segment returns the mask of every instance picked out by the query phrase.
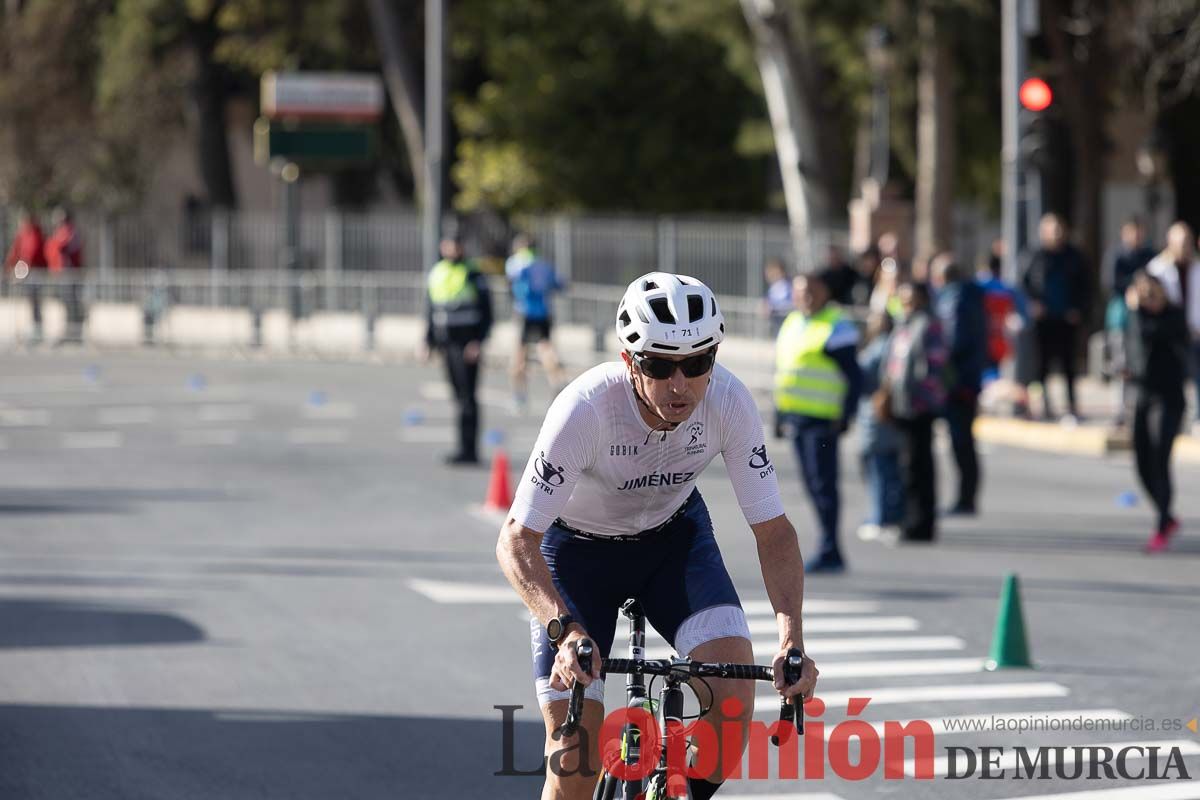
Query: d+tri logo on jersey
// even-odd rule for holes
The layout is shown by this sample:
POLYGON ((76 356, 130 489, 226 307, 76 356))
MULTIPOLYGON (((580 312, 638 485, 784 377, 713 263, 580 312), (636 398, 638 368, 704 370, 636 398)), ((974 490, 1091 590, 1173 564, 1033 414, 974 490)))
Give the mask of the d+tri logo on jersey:
POLYGON ((544 451, 542 451, 534 463, 534 471, 538 474, 531 476, 531 482, 547 494, 553 494, 555 487, 560 486, 566 481, 563 474, 564 468, 560 466, 556 467, 550 462, 546 460, 544 451))
POLYGON ((748 466, 752 469, 759 470, 760 479, 774 473, 774 467, 767 456, 765 442, 764 444, 752 449, 752 455, 748 462, 748 466))

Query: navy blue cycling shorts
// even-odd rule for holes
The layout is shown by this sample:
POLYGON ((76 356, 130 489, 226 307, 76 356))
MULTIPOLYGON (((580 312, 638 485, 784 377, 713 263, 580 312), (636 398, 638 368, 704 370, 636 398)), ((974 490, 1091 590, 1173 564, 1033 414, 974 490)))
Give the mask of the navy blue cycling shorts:
MULTIPOLYGON (((680 514, 660 530, 645 533, 634 541, 612 541, 579 537, 553 524, 543 536, 541 548, 556 587, 574 619, 585 628, 601 655, 608 656, 612 647, 620 606, 632 597, 641 603, 648 622, 681 654, 687 655, 698 645, 731 635, 750 639, 745 617, 718 547, 709 513, 698 491, 692 491, 680 514)), ((569 697, 569 693, 550 690, 549 678, 556 653, 537 618, 530 620, 534 671, 540 704, 569 697)), ((603 701, 603 681, 593 681, 584 696, 603 701)))

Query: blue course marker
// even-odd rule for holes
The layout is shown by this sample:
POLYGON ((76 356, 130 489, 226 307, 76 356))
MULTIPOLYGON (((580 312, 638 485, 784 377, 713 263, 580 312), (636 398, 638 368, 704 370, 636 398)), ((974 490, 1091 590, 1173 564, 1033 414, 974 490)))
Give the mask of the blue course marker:
POLYGON ((505 437, 504 432, 498 429, 489 429, 485 435, 485 443, 489 446, 495 447, 503 444, 505 437))
POLYGON ((190 390, 195 391, 201 391, 205 389, 207 384, 205 376, 197 373, 190 376, 187 385, 190 390))
POLYGON ((403 421, 406 426, 416 426, 421 424, 424 420, 424 414, 422 410, 417 408, 409 408, 404 414, 403 421))
POLYGON ((1136 506, 1138 502, 1138 497, 1136 493, 1132 491, 1127 491, 1119 494, 1116 499, 1116 502, 1119 507, 1126 508, 1131 508, 1136 506))
POLYGON ((86 381, 93 384, 99 380, 101 372, 99 367, 95 365, 87 365, 83 371, 83 376, 86 381))
POLYGON ((315 390, 309 393, 308 403, 313 406, 322 406, 326 404, 327 400, 327 395, 325 391, 319 390, 315 390))

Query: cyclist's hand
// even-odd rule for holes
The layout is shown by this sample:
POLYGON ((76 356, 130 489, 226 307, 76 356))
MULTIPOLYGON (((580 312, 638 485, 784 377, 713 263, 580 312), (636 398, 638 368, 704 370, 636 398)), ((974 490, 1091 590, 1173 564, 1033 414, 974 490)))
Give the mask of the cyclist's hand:
POLYGON ((580 666, 576 650, 579 640, 591 638, 579 625, 573 625, 558 648, 550 678, 550 687, 557 691, 568 691, 578 679, 585 687, 600 677, 601 660, 599 652, 594 654, 591 674, 585 673, 580 666))
POLYGON ((788 686, 783 683, 784 661, 787 655, 787 649, 781 649, 774 659, 772 664, 775 676, 774 685, 783 697, 792 699, 793 705, 798 697, 801 704, 805 703, 812 699, 819 672, 813 660, 807 656, 803 656, 800 680, 788 686))

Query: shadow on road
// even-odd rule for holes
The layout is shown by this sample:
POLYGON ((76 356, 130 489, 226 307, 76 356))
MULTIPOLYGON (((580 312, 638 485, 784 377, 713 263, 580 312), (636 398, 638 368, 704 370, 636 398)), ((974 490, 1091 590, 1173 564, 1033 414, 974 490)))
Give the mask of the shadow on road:
MULTIPOLYGON (((10 705, 0 708, 0 797, 33 800, 87 797, 91 800, 126 800, 133 797, 186 799, 323 800, 350 798, 361 800, 441 800, 448 798, 529 798, 540 791, 541 778, 494 776, 503 769, 504 751, 500 714, 484 720, 209 711, 50 707, 10 705), (46 758, 47 753, 70 754, 65 758, 46 758)), ((512 734, 512 766, 530 772, 542 763, 542 724, 518 721, 512 734)))
POLYGON ((206 639, 203 629, 178 616, 133 608, 85 602, 47 600, 2 599, 0 603, 0 649, 194 643, 206 639))

